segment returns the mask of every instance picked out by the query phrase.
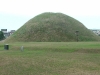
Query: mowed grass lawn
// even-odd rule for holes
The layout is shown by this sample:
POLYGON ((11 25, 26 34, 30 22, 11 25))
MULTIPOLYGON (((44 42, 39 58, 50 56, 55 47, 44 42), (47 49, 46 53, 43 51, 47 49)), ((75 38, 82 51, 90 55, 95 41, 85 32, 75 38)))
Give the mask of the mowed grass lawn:
POLYGON ((4 44, 6 43, 0 43, 0 75, 100 75, 100 42, 18 42, 16 43, 8 43, 9 45, 9 50, 4 50, 4 44), (24 50, 22 51, 20 50, 21 46, 24 46, 24 50))

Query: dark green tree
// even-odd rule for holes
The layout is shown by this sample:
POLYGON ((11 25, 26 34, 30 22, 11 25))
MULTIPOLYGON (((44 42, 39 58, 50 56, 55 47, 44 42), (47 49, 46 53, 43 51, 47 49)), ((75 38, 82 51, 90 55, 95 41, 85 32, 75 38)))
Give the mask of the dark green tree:
POLYGON ((0 31, 0 40, 3 40, 5 38, 3 33, 4 32, 0 31))

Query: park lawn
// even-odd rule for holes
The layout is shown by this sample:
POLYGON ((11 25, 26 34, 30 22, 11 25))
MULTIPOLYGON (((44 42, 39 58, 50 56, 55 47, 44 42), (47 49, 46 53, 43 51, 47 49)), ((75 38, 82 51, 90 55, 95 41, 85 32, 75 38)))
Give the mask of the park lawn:
POLYGON ((4 50, 4 44, 6 43, 0 43, 0 75, 100 75, 100 43, 98 42, 18 42, 14 43, 8 43, 9 45, 9 50, 4 50), (24 47, 23 51, 20 50, 21 46, 23 46, 24 47))

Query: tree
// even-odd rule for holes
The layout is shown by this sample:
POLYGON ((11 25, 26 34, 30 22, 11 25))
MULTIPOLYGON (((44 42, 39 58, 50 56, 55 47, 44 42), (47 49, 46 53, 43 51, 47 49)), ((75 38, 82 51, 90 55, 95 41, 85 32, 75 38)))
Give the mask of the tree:
POLYGON ((5 38, 3 33, 4 32, 0 31, 0 40, 3 40, 5 38))

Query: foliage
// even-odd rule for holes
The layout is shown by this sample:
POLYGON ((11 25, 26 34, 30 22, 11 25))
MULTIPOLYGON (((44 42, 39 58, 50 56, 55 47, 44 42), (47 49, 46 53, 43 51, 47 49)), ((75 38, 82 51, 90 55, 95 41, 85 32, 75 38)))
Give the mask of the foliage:
POLYGON ((60 13, 44 13, 39 15, 38 15, 35 17, 31 19, 27 22, 19 29, 9 38, 8 37, 8 41, 24 41, 29 42, 33 41, 40 42, 40 41, 45 42, 55 42, 76 41, 76 37, 77 38, 75 33, 78 29, 79 33, 79 37, 78 35, 79 41, 96 41, 100 40, 100 38, 91 31, 88 29, 81 23, 75 19, 67 15, 60 13))
POLYGON ((3 33, 4 32, 0 31, 0 40, 3 40, 5 38, 3 33))

